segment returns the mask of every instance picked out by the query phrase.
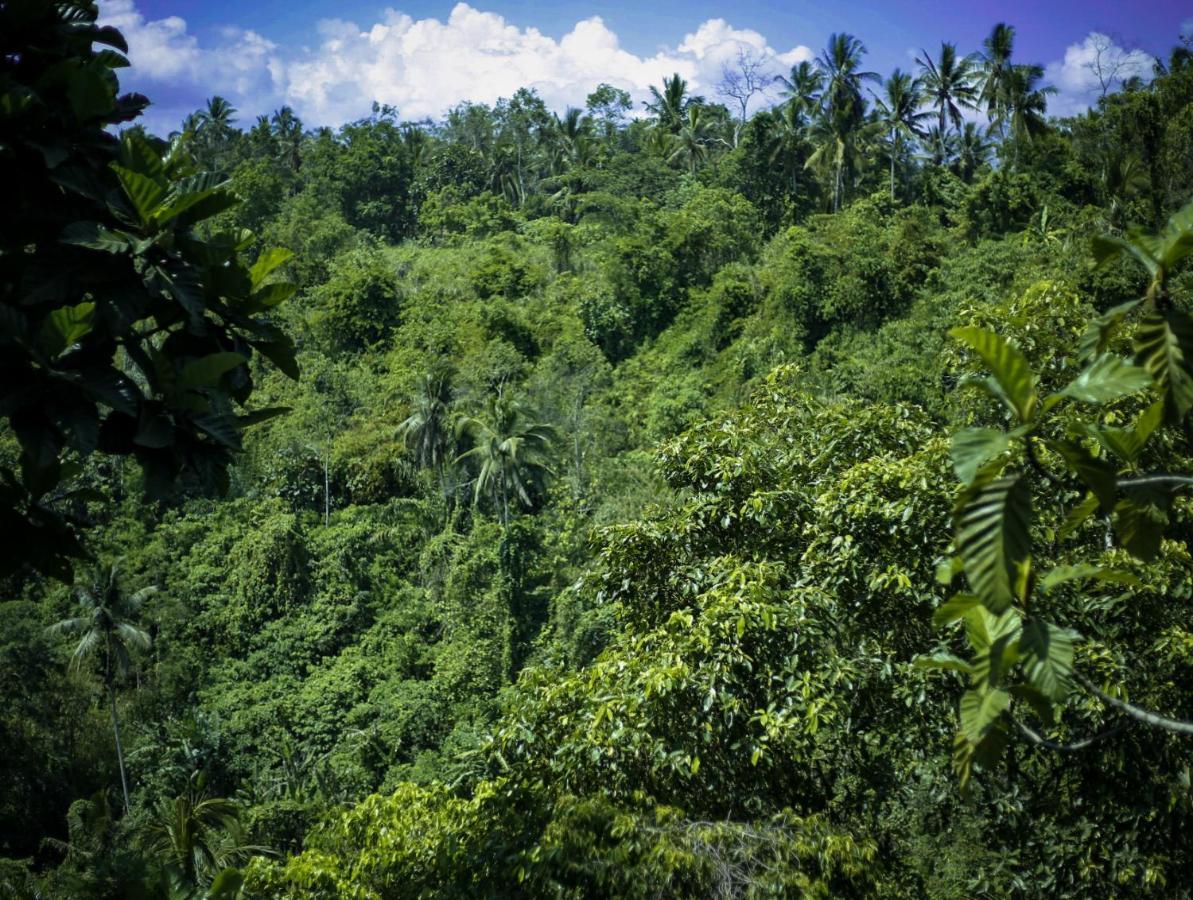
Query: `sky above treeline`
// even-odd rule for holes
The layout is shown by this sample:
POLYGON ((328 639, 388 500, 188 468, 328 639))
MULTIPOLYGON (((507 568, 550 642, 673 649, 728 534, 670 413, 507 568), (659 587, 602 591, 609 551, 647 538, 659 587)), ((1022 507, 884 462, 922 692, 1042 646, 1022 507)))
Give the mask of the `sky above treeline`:
MULTIPOLYGON (((149 128, 164 134, 215 93, 232 101, 242 123, 290 104, 308 125, 338 125, 368 115, 374 101, 395 106, 404 119, 440 118, 448 108, 463 101, 491 103, 521 87, 532 87, 556 110, 583 105, 588 92, 604 81, 626 90, 640 103, 650 87, 675 71, 687 79, 693 92, 716 100, 723 70, 745 48, 778 74, 817 54, 834 31, 857 35, 868 49, 864 67, 886 75, 896 68, 915 71, 914 57, 925 49, 935 54, 942 40, 954 41, 962 53, 980 52, 982 40, 998 20, 1016 27, 1015 61, 1045 64, 1047 79, 1057 90, 1049 111, 1060 116, 1078 112, 1096 99, 1102 89, 1091 64, 1098 57, 1121 76, 1150 77, 1154 58, 1165 59, 1182 36, 1193 37, 1193 1, 1102 2, 905 3, 847 0, 828 3, 680 0, 605 3, 559 2, 405 2, 388 6, 353 0, 100 0, 102 19, 121 28, 129 42, 132 68, 121 72, 123 88, 145 92, 154 102, 147 116, 149 128)), ((753 102, 756 106, 777 100, 774 92, 753 102)))

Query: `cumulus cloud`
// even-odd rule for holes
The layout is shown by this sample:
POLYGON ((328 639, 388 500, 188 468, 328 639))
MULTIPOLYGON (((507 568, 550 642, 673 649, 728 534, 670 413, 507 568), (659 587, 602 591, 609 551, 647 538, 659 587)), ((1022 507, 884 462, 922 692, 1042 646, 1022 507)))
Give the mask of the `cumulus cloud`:
POLYGON ((1068 116, 1080 113, 1095 103, 1104 93, 1115 90, 1127 79, 1137 77, 1147 80, 1153 76, 1154 58, 1142 50, 1127 50, 1116 43, 1111 37, 1099 32, 1091 32, 1081 41, 1067 47, 1063 60, 1053 62, 1046 67, 1045 77, 1058 91, 1049 100, 1049 113, 1058 116, 1068 116))
POLYGON ((433 18, 415 19, 391 8, 367 28, 341 19, 320 21, 314 48, 283 52, 264 36, 234 28, 225 29, 212 43, 201 43, 178 16, 148 21, 130 0, 105 0, 100 5, 105 22, 121 28, 129 42, 133 67, 123 80, 131 87, 147 92, 157 103, 150 120, 154 128, 171 127, 209 95, 221 92, 240 108, 243 117, 270 110, 288 102, 310 124, 335 125, 367 114, 374 101, 396 106, 405 118, 438 117, 461 100, 490 103, 523 87, 535 88, 552 109, 581 104, 595 86, 604 81, 628 91, 637 100, 675 71, 688 80, 691 91, 713 97, 724 66, 731 65, 743 47, 770 60, 776 74, 813 55, 809 47, 772 48, 760 32, 736 29, 723 19, 710 19, 673 45, 646 56, 628 52, 599 16, 583 19, 559 39, 511 24, 502 16, 458 2, 444 22, 433 18))

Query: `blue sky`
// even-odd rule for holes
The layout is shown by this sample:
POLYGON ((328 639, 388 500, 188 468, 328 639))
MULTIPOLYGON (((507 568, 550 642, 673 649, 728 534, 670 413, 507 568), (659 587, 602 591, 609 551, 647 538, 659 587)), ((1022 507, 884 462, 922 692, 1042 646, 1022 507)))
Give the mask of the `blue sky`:
POLYGON ((523 84, 534 86, 552 106, 581 105, 587 92, 602 80, 617 84, 639 98, 665 74, 678 70, 700 93, 714 97, 721 70, 742 46, 765 58, 776 72, 818 51, 832 31, 848 31, 860 37, 870 50, 867 66, 885 74, 896 66, 909 67, 918 48, 935 49, 943 38, 957 42, 963 52, 975 51, 995 21, 1007 21, 1017 27, 1016 58, 1048 65, 1048 77, 1060 92, 1051 104, 1057 113, 1076 112, 1100 92, 1089 65, 1098 49, 1125 72, 1147 73, 1152 55, 1165 56, 1183 30, 1193 28, 1193 1, 1120 2, 898 3, 851 0, 817 4, 739 0, 733 3, 696 2, 534 3, 517 0, 375 3, 364 0, 100 0, 102 14, 129 35, 133 68, 122 74, 126 87, 145 91, 155 102, 149 124, 165 131, 214 92, 229 97, 245 119, 289 102, 308 123, 335 125, 365 115, 374 99, 396 105, 405 117, 434 117, 461 100, 489 102, 523 84))

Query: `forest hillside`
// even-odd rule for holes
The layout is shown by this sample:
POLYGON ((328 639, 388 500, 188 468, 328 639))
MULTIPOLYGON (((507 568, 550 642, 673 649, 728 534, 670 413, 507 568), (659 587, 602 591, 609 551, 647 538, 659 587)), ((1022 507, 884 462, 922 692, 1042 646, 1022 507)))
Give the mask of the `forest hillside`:
POLYGON ((777 896, 1187 896, 1193 863, 1193 570, 1189 418, 1193 389, 1193 47, 1178 43, 1149 81, 1131 80, 1076 118, 1050 118, 1042 68, 1016 54, 1013 27, 997 24, 982 47, 940 46, 907 72, 868 73, 863 36, 833 35, 816 59, 783 73, 781 101, 749 117, 668 77, 643 110, 612 85, 594 85, 585 107, 553 112, 533 90, 414 124, 387 106, 338 129, 306 127, 289 107, 247 122, 219 95, 166 135, 136 124, 148 99, 118 88, 126 45, 87 2, 0 2, 0 160, 7 202, 0 246, 0 895, 24 898, 756 897, 777 896))

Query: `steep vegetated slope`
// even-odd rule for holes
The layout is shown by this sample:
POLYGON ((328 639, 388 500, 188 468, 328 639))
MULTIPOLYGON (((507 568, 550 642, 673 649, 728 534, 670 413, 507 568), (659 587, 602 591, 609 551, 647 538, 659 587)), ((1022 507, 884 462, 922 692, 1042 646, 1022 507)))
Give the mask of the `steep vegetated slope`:
MULTIPOLYGON (((1189 859, 1189 738, 1121 717, 1068 679, 1073 662, 1143 707, 1189 717, 1193 683, 1187 501, 1157 502, 1169 531, 1152 556, 1097 518, 1032 535, 1052 562, 1074 549, 1129 572, 1087 590, 1056 576, 1047 612, 1081 634, 1051 696, 1029 736, 992 749, 988 734, 1023 718, 995 709, 953 766, 961 678, 915 662, 960 644, 933 616, 955 592, 936 571, 950 555, 960 472, 953 430, 1006 424, 968 386, 991 370, 948 333, 964 325, 1009 337, 1050 390, 1086 369, 1081 343, 1091 320, 1157 283, 1130 257, 1092 265, 1091 236, 1157 230, 1193 193, 1193 65, 1179 48, 1166 71, 1070 121, 1028 121, 1011 86, 991 91, 992 129, 895 127, 859 91, 833 42, 820 67, 790 73, 806 90, 746 122, 670 83, 645 118, 625 118, 627 100, 607 85, 562 119, 526 90, 492 108, 464 104, 434 127, 401 123, 388 108, 338 130, 306 130, 287 108, 243 131, 217 97, 169 143, 129 129, 118 158, 166 181, 174 170, 226 172, 238 200, 178 225, 182 241, 258 232, 231 252, 272 263, 251 285, 269 331, 202 388, 234 391, 227 373, 250 375, 254 407, 287 411, 248 427, 224 483, 205 483, 183 464, 159 491, 143 412, 125 461, 107 442, 56 446, 88 494, 44 496, 99 563, 120 562, 97 591, 129 624, 126 666, 99 652, 69 666, 74 644, 44 627, 76 614, 76 585, 92 582, 86 559, 60 580, 7 566, 0 644, 5 702, 0 727, 0 885, 18 895, 342 897, 441 896, 1141 895, 1182 890, 1189 859), (1114 732, 1076 753, 1056 746, 1109 726, 1114 732)), ((1189 470, 1184 428, 1171 415, 1163 437, 1135 449, 1128 472, 1189 470)), ((1129 374, 1121 392, 1086 387, 1104 446, 1141 413, 1129 374)), ((31 441, 18 418, 0 444, 12 491, 29 482, 31 441)), ((1179 391, 1189 338, 1171 318, 1171 377, 1155 368, 1157 391, 1179 391)), ((1175 255, 1163 288, 1163 309, 1185 310, 1193 284, 1175 255)), ((1083 494, 1057 478, 1033 497, 1038 510, 1062 513, 1083 494)), ((1122 353, 1142 323, 1106 340, 1122 353)))

